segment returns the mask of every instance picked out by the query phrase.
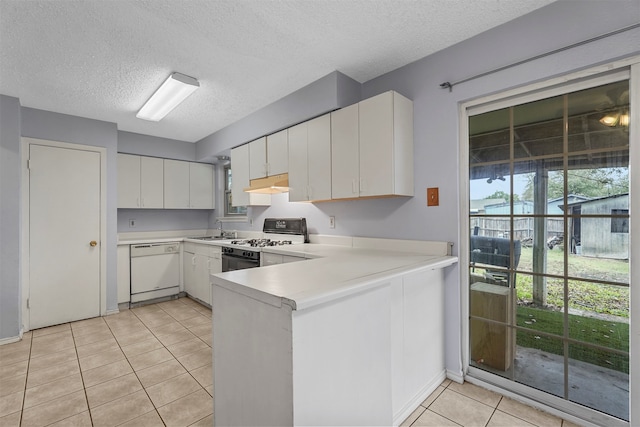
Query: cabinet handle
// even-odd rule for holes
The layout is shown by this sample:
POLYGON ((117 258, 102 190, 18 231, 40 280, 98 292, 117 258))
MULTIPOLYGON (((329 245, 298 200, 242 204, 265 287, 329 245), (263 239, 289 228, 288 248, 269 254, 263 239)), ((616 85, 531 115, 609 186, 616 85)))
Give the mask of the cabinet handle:
POLYGON ((353 194, 357 194, 358 192, 358 187, 356 179, 352 179, 352 192, 353 194))
POLYGON ((143 208, 145 206, 144 199, 145 198, 141 198, 141 204, 143 208))
POLYGON ((136 198, 136 204, 139 208, 140 206, 140 198, 136 198))
POLYGON ((309 186, 307 186, 307 199, 312 199, 312 188, 309 184, 309 186))
POLYGON ((192 266, 195 266, 196 264, 196 258, 194 255, 192 258, 192 266))
POLYGON ((265 176, 269 176, 269 165, 270 167, 269 163, 265 163, 264 166, 264 172, 265 176))
POLYGON ((360 178, 360 184, 359 189, 361 194, 366 192, 366 180, 362 178, 360 178))

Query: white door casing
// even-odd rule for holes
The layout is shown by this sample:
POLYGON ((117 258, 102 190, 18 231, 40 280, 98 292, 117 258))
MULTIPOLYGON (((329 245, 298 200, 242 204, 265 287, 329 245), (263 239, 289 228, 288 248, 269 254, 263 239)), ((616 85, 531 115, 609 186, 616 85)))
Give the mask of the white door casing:
POLYGON ((106 314, 106 187, 106 149, 81 145, 27 138, 23 138, 24 175, 23 184, 23 269, 25 273, 22 286, 24 330, 28 330, 106 314))

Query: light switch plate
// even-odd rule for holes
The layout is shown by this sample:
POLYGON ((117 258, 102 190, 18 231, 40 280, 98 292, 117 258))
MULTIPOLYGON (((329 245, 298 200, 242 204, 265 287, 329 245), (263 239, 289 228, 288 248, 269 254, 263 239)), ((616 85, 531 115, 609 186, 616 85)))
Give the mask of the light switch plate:
POLYGON ((433 188, 427 188, 427 206, 439 206, 439 190, 438 186, 433 188))

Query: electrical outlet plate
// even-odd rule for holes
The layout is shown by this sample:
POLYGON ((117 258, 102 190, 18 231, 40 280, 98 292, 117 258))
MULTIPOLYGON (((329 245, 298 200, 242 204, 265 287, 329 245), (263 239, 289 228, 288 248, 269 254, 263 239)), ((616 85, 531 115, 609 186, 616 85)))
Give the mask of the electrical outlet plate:
POLYGON ((427 188, 427 206, 439 206, 439 191, 438 187, 433 187, 435 188, 427 188))
POLYGON ((129 222, 129 228, 134 228, 136 225, 136 220, 134 219, 130 219, 129 222))
POLYGON ((336 228, 335 227, 335 216, 330 216, 329 219, 329 227, 332 229, 336 228))

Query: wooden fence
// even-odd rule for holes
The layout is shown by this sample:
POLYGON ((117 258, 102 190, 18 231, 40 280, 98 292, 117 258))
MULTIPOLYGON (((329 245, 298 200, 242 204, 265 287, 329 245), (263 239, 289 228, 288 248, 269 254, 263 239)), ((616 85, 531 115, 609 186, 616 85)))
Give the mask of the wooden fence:
MULTIPOLYGON (((510 237, 511 231, 511 223, 509 218, 471 217, 470 220, 470 230, 472 235, 477 235, 491 237, 499 237, 506 238, 510 237)), ((534 218, 513 218, 513 234, 514 240, 521 240, 533 237, 534 218)), ((563 231, 563 218, 547 218, 547 238, 562 235, 563 231)))

